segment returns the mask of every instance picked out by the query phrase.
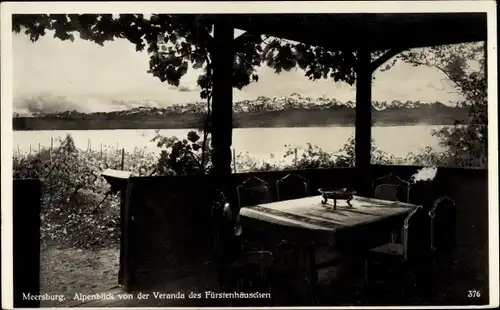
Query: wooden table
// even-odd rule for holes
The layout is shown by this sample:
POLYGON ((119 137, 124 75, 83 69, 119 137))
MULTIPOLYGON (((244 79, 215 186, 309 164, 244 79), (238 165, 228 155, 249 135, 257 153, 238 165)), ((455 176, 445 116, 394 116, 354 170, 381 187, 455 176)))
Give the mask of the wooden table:
POLYGON ((412 204, 355 196, 351 202, 351 207, 343 200, 338 200, 336 210, 333 209, 333 200, 329 200, 326 204, 321 204, 322 198, 319 194, 318 196, 276 202, 241 208, 240 215, 243 228, 254 229, 261 231, 266 235, 281 240, 285 239, 301 243, 307 247, 309 255, 310 280, 317 281, 317 269, 322 268, 316 264, 314 247, 320 245, 339 246, 339 243, 354 248, 361 245, 365 239, 370 239, 376 231, 385 229, 390 234, 391 230, 399 229, 402 225, 405 217, 416 206, 412 204))

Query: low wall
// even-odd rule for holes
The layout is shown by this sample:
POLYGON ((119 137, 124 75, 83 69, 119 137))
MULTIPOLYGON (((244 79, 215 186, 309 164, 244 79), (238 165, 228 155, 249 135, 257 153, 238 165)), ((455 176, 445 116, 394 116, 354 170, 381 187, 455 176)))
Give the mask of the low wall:
POLYGON ((126 216, 124 234, 126 240, 124 252, 124 285, 127 290, 135 290, 179 278, 202 266, 203 262, 210 260, 212 241, 210 222, 210 208, 208 204, 208 180, 204 178, 180 177, 150 177, 146 178, 130 178, 126 198, 124 215, 126 216))
MULTIPOLYGON (((130 290, 153 286, 157 283, 164 282, 198 271, 212 257, 212 233, 210 219, 209 188, 215 182, 208 177, 138 177, 130 179, 126 200, 125 257, 125 285, 130 290)), ((476 263, 482 270, 487 276, 487 257, 488 225, 487 172, 483 170, 471 170, 440 168, 433 184, 438 194, 448 196, 457 202, 457 242, 464 252, 482 249, 487 254, 479 256, 476 263)), ((354 169, 350 168, 322 169, 295 171, 309 180, 312 194, 316 195, 318 187, 354 187, 354 169)), ((233 175, 234 190, 232 200, 236 202, 236 186, 251 176, 256 176, 268 182, 271 186, 273 199, 276 199, 276 181, 292 171, 277 171, 273 172, 245 173, 233 175)), ((373 178, 392 173, 406 180, 421 167, 408 166, 373 166, 373 178)))

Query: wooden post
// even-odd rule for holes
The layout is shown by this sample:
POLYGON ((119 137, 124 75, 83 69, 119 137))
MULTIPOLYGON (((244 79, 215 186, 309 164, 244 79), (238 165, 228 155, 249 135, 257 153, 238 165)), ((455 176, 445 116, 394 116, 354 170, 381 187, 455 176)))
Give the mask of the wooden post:
POLYGON ((125 209, 126 207, 127 182, 122 186, 120 192, 120 240, 119 261, 118 284, 124 286, 127 293, 130 288, 130 280, 128 266, 128 253, 126 248, 128 245, 128 222, 126 218, 127 214, 125 209))
POLYGON ((121 170, 124 170, 124 162, 125 152, 123 147, 122 151, 121 162, 121 170))
POLYGON ((295 148, 294 153, 294 165, 297 166, 297 158, 298 160, 297 152, 297 148, 295 148))
POLYGON ((17 145, 18 155, 20 157, 21 157, 21 153, 20 150, 19 145, 17 145))
POLYGON ((356 70, 356 113, 355 136, 355 161, 356 181, 358 194, 365 196, 371 196, 372 187, 371 172, 371 126, 372 122, 371 91, 371 81, 372 77, 371 62, 371 53, 369 49, 363 48, 358 51, 358 62, 356 70))
POLYGON ((220 183, 224 187, 229 185, 231 173, 231 165, 232 125, 232 119, 233 115, 232 106, 233 96, 232 77, 234 57, 233 46, 234 27, 233 27, 229 17, 222 15, 218 15, 214 25, 214 46, 216 47, 213 51, 213 94, 212 117, 212 137, 214 176, 220 183))
POLYGON ((30 144, 29 156, 30 155, 31 157, 32 148, 30 144))
POLYGON ((103 154, 103 150, 102 141, 100 144, 100 158, 102 161, 103 154))
POLYGON ((39 155, 41 152, 41 146, 39 141, 38 146, 39 155))

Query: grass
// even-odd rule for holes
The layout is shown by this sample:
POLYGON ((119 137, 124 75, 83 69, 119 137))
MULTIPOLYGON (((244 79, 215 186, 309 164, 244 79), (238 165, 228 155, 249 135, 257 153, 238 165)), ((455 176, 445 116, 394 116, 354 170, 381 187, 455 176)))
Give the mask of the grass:
MULTIPOLYGON (((86 250, 71 248, 65 249, 45 246, 41 251, 41 260, 40 289, 41 293, 64 295, 66 299, 63 303, 73 300, 75 293, 87 294, 101 292, 109 289, 118 284, 119 256, 119 249, 117 245, 106 249, 92 250, 86 250)), ((57 301, 41 301, 41 307, 55 307, 62 303, 57 301)))

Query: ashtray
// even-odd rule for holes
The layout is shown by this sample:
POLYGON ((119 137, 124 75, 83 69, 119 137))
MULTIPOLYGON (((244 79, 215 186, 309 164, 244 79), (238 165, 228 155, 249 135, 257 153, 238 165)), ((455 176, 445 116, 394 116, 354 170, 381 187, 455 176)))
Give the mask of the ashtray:
POLYGON ((321 202, 322 204, 326 204, 330 198, 334 200, 334 209, 335 211, 336 207, 337 200, 346 200, 347 204, 351 207, 353 206, 350 203, 356 193, 355 191, 349 190, 347 188, 337 189, 336 190, 320 188, 318 190, 322 196, 322 198, 323 198, 321 202))

